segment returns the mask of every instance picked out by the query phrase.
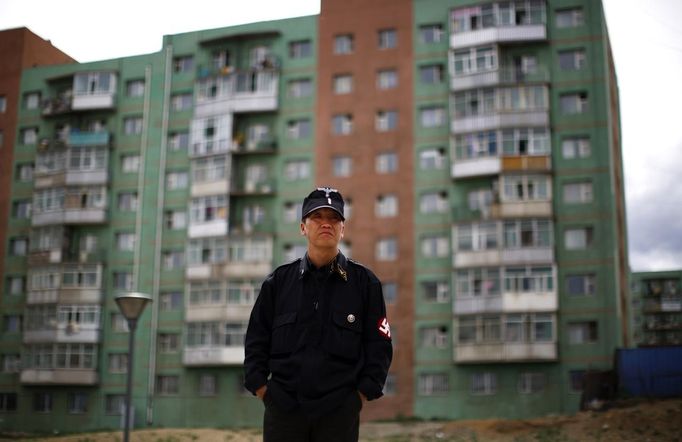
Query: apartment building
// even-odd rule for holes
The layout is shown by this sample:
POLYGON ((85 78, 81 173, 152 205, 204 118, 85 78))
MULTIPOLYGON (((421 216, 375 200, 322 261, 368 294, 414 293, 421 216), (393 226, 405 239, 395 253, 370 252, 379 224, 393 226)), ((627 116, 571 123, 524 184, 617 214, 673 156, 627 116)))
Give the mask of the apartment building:
POLYGON ((39 106, 19 110, 13 171, 24 164, 34 167, 30 180, 13 173, 9 196, 13 210, 7 228, 0 385, 1 428, 14 429, 77 431, 120 427, 127 365, 127 328, 113 300, 119 291, 142 291, 154 298, 137 327, 133 401, 135 427, 258 426, 263 406, 242 388, 243 337, 250 310, 263 278, 278 265, 304 254, 305 240, 298 232, 301 198, 317 185, 337 187, 347 200, 347 226, 342 251, 372 268, 383 281, 396 353, 383 398, 362 411, 365 419, 411 416, 430 418, 523 417, 574 411, 578 408, 582 372, 610 366, 615 347, 630 345, 628 281, 617 85, 601 4, 592 1, 322 0, 320 15, 265 22, 165 36, 160 52, 118 59, 24 70, 20 94, 39 94, 39 106))
POLYGON ((633 344, 640 347, 677 346, 682 345, 682 273, 678 270, 673 271, 645 272, 632 272, 631 277, 631 322, 630 326, 633 334, 633 344))

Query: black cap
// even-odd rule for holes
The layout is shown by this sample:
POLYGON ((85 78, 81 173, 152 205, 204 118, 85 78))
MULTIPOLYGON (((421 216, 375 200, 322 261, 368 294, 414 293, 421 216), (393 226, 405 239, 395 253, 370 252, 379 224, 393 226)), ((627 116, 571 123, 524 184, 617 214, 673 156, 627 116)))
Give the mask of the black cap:
POLYGON ((344 201, 342 196, 337 189, 326 187, 319 187, 313 191, 304 199, 302 207, 302 213, 301 220, 305 219, 309 214, 318 209, 323 208, 329 208, 337 212, 345 222, 344 211, 344 201))

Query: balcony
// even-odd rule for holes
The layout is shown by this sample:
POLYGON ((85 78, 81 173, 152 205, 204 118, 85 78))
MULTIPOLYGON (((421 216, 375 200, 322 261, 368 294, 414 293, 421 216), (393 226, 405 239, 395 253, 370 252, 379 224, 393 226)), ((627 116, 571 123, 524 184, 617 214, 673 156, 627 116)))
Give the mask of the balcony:
POLYGON ((98 373, 96 369, 23 369, 20 375, 20 382, 25 385, 61 385, 90 386, 97 385, 99 381, 98 373))
POLYGON ((68 136, 66 142, 70 146, 74 147, 89 146, 108 146, 111 139, 110 133, 105 131, 93 132, 81 132, 71 131, 68 136))
POLYGON ((461 363, 531 362, 554 361, 558 359, 557 342, 502 342, 500 343, 485 343, 465 344, 459 343, 453 348, 454 352, 454 362, 461 363))
POLYGON ((540 217, 544 218, 551 217, 553 213, 552 204, 551 200, 546 200, 542 201, 504 201, 492 204, 490 208, 491 217, 499 219, 510 218, 535 218, 540 217))
MULTIPOLYGON (((271 263, 272 259, 273 240, 271 236, 255 237, 228 236, 227 241, 227 252, 228 258, 222 262, 189 262, 186 268, 186 278, 200 280, 230 278, 262 278, 272 271, 271 263)), ((213 250, 214 255, 219 255, 223 251, 213 250)))
POLYGON ((260 181, 252 180, 247 180, 233 185, 230 194, 233 196, 268 196, 276 194, 276 180, 270 180, 260 181))
POLYGON ((218 236, 223 237, 228 234, 228 221, 225 217, 221 218, 199 223, 195 222, 190 222, 188 229, 188 238, 194 238, 214 237, 218 236))
POLYGON ((103 301, 102 280, 102 264, 77 265, 69 264, 63 264, 55 266, 31 268, 28 275, 29 285, 26 300, 27 304, 98 304, 103 301))
POLYGON ((72 101, 73 97, 70 91, 69 92, 57 95, 56 97, 46 99, 41 103, 42 107, 42 115, 46 117, 66 114, 72 111, 72 101))
POLYGON ((192 181, 190 192, 192 197, 202 197, 221 194, 229 194, 230 190, 230 181, 225 177, 219 179, 202 181, 200 182, 192 181))
POLYGON ((501 67, 496 69, 481 71, 470 73, 456 73, 451 76, 450 85, 452 91, 457 91, 495 86, 505 84, 513 84, 547 82, 549 81, 549 73, 547 69, 543 67, 538 67, 535 72, 524 72, 514 67, 501 67))
POLYGON ((245 350, 243 346, 202 346, 200 347, 185 347, 183 353, 183 364, 186 366, 209 366, 232 365, 242 365, 245 357, 245 350))
POLYGON ((451 130, 453 134, 462 134, 476 132, 487 131, 502 128, 529 127, 546 127, 549 123, 549 115, 547 109, 541 109, 521 110, 509 110, 501 111, 493 113, 473 115, 454 118, 451 122, 451 130))
POLYGON ((554 262, 554 254, 553 247, 549 246, 545 247, 526 247, 511 249, 466 250, 462 251, 455 251, 453 258, 453 267, 458 268, 495 266, 532 264, 540 262, 554 262))
POLYGON ((497 25, 498 26, 451 34, 450 39, 450 47, 453 49, 460 49, 475 46, 479 46, 493 44, 529 43, 547 41, 547 36, 546 25, 543 23, 530 23, 508 26, 497 25))
POLYGON ((234 142, 232 153, 235 155, 258 154, 274 154, 277 150, 278 144, 276 139, 270 137, 262 140, 247 140, 244 142, 234 142))
POLYGON ((188 322, 221 322, 239 320, 248 321, 253 305, 249 304, 237 305, 228 303, 225 299, 223 302, 210 304, 195 304, 189 303, 186 308, 185 313, 185 320, 188 322))
POLYGON ((60 210, 54 210, 38 213, 34 213, 31 220, 33 227, 62 224, 102 224, 107 222, 107 208, 85 208, 79 207, 77 208, 64 208, 60 210))
POLYGON ((233 150, 233 144, 231 140, 227 138, 218 138, 216 139, 202 140, 193 142, 190 147, 189 156, 193 158, 204 156, 220 154, 229 152, 233 150))
POLYGON ((558 294, 556 289, 546 288, 531 292, 523 292, 505 291, 499 295, 487 296, 477 296, 459 297, 454 300, 454 313, 458 315, 485 313, 508 313, 539 312, 556 311, 558 308, 558 294))
POLYGON ((451 171, 452 178, 457 179, 476 177, 490 176, 499 175, 502 170, 502 159, 498 156, 483 156, 474 158, 453 160, 451 171))
POLYGON ((240 71, 229 69, 225 71, 225 75, 207 77, 199 81, 194 117, 203 118, 218 115, 242 112, 261 112, 278 110, 278 95, 279 69, 267 68, 265 69, 252 69, 240 71))
POLYGON ((44 343, 79 343, 96 344, 100 342, 100 331, 98 325, 90 324, 68 324, 60 323, 48 328, 36 330, 25 330, 23 334, 23 344, 44 343))
POLYGON ((643 312, 651 313, 655 313, 662 312, 660 313, 671 312, 682 312, 682 298, 677 296, 675 297, 667 297, 669 298, 662 297, 659 299, 646 299, 642 308, 643 312))

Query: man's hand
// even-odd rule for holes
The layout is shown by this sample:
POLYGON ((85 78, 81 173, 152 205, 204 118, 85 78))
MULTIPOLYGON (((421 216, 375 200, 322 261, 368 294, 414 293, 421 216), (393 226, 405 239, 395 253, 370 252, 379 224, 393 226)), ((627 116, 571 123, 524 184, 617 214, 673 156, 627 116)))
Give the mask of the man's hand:
POLYGON ((256 390, 256 396, 261 400, 263 400, 266 392, 267 390, 267 385, 264 385, 262 386, 256 390))

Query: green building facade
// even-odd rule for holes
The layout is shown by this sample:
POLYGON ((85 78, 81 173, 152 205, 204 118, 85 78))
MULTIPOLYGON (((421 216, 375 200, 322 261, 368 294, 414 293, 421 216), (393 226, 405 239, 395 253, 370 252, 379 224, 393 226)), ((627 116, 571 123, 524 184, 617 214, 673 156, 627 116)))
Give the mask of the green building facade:
MULTIPOLYGON (((325 178, 315 172, 317 53, 317 15, 166 36, 158 53, 98 62, 36 68, 24 71, 21 90, 25 103, 20 112, 1 310, 0 430, 79 431, 121 427, 127 360, 127 327, 113 299, 121 291, 140 291, 153 296, 137 327, 134 376, 134 427, 177 427, 259 426, 263 406, 242 388, 243 335, 261 280, 277 266, 303 254, 306 242, 298 233, 301 197, 325 178)), ((414 246, 414 271, 414 415, 423 418, 525 417, 577 411, 581 377, 586 370, 610 368, 615 347, 630 345, 625 227, 617 86, 601 3, 588 0, 518 0, 513 2, 414 0, 408 3, 413 17, 413 120, 414 134, 414 214, 414 246)))

